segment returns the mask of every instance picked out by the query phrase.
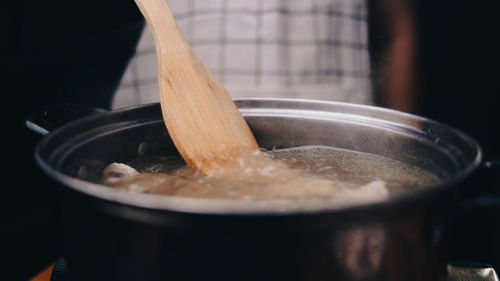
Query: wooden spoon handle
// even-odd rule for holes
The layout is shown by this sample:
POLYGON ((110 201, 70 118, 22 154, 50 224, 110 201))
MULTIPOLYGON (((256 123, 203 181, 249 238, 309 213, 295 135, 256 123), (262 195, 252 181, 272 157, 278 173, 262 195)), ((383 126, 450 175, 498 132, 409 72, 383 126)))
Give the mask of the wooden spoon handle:
POLYGON ((163 45, 173 41, 176 45, 183 41, 187 45, 178 28, 174 18, 165 0, 135 0, 136 3, 152 31, 157 49, 159 46, 164 47, 163 45))
POLYGON ((158 59, 158 67, 160 98, 163 117, 171 138, 185 161, 194 169, 206 174, 214 167, 223 165, 222 162, 232 162, 242 150, 256 149, 258 147, 254 137, 246 122, 226 90, 196 56, 182 36, 176 24, 173 16, 164 0, 135 0, 146 19, 153 33, 158 59))

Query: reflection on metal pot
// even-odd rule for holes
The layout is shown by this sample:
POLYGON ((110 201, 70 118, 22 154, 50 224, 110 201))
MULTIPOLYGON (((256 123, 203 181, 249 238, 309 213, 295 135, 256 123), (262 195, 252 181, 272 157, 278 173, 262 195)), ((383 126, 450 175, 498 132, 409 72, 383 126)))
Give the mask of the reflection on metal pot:
POLYGON ((379 225, 370 225, 365 227, 355 227, 342 232, 336 237, 334 244, 336 254, 339 264, 343 265, 345 270, 347 271, 357 278, 367 278, 375 275, 379 270, 381 266, 385 248, 386 234, 383 227, 379 225))

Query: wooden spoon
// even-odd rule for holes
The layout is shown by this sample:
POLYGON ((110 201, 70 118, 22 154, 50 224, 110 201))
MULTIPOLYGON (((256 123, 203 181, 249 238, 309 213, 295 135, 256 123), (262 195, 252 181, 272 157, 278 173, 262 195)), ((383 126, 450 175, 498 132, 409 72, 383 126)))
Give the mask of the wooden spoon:
POLYGON ((243 151, 258 148, 257 142, 243 117, 226 90, 215 78, 194 53, 179 31, 174 18, 165 0, 135 0, 140 10, 152 31, 154 37, 158 62, 158 72, 160 100, 164 122, 174 143, 181 155, 189 166, 203 174, 209 174, 217 167, 228 165, 243 151))

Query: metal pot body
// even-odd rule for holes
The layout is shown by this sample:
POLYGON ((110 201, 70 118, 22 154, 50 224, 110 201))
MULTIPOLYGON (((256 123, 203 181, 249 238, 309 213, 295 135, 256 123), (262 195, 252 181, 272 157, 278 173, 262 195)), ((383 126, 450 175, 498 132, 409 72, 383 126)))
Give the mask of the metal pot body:
POLYGON ((424 118, 380 108, 349 104, 300 100, 264 99, 243 99, 236 101, 261 146, 268 149, 313 145, 325 145, 377 154, 424 167, 444 176, 443 181, 433 186, 412 190, 393 196, 387 202, 341 208, 320 206, 305 209, 283 206, 278 208, 224 201, 167 197, 119 191, 90 182, 104 166, 114 161, 124 162, 138 157, 165 156, 177 153, 164 127, 158 103, 105 113, 71 122, 46 136, 38 146, 36 157, 41 167, 59 186, 64 213, 67 242, 66 255, 70 280, 357 280, 445 280, 447 228, 456 193, 481 162, 481 152, 477 143, 457 130, 424 118))

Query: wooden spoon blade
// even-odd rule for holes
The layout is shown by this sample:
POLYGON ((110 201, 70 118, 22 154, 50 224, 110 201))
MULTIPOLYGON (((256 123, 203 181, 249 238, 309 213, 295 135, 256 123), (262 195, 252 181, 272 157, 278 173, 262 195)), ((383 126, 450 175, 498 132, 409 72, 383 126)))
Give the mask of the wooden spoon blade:
POLYGON ((158 59, 158 65, 160 100, 164 121, 171 137, 184 160, 194 169, 204 174, 210 173, 213 169, 226 165, 234 161, 241 152, 258 148, 257 143, 248 125, 224 87, 220 84, 194 53, 183 38, 167 5, 164 0, 135 0, 146 19, 153 33, 158 59))

